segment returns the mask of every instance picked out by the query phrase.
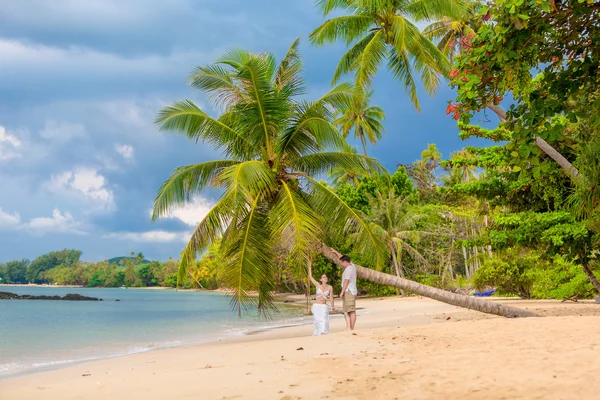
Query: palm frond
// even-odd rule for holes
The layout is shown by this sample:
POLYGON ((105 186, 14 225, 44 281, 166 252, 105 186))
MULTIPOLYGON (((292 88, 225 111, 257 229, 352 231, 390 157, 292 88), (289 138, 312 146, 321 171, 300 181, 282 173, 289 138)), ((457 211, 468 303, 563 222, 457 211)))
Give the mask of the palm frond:
POLYGON ((420 110, 420 106, 418 98, 416 84, 413 78, 409 59, 405 50, 400 53, 396 50, 391 52, 388 58, 388 66, 395 78, 399 80, 407 91, 413 104, 417 110, 420 110))
POLYGON ((256 306, 260 312, 266 313, 273 304, 272 291, 274 287, 270 273, 272 266, 271 235, 267 215, 257 197, 247 210, 238 210, 243 216, 239 218, 240 222, 222 244, 222 252, 224 263, 221 267, 224 271, 224 281, 229 289, 231 307, 240 315, 251 310, 256 306), (258 298, 251 295, 250 291, 259 291, 258 298))
POLYGON ((383 31, 379 30, 375 34, 370 42, 365 47, 360 55, 356 60, 353 68, 356 72, 356 79, 357 85, 361 88, 365 88, 369 87, 372 79, 376 73, 381 62, 388 53, 383 31))
POLYGON ((322 152, 301 157, 291 164, 291 168, 312 176, 317 176, 330 170, 338 168, 355 173, 359 175, 363 175, 372 173, 381 174, 386 174, 385 168, 378 163, 376 159, 368 157, 351 152, 322 152))
POLYGON ((389 255, 387 247, 380 237, 372 231, 370 226, 359 213, 351 208, 342 200, 329 188, 324 184, 311 177, 306 177, 310 188, 310 195, 306 197, 314 210, 320 215, 326 216, 326 229, 333 234, 338 234, 341 238, 345 235, 352 235, 356 238, 354 249, 364 255, 365 259, 372 260, 369 264, 379 270, 383 270, 386 266, 389 259, 389 255))
POLYGON ((154 202, 152 221, 167 215, 170 209, 175 206, 181 205, 192 200, 193 196, 198 194, 206 187, 214 184, 214 180, 224 168, 237 164, 239 161, 229 160, 217 160, 203 163, 185 166, 177 168, 160 188, 154 202))
POLYGON ((357 60, 363 52, 366 46, 372 41, 376 33, 372 32, 367 35, 362 39, 355 44, 342 56, 332 79, 332 84, 338 83, 342 76, 349 73, 354 70, 357 60))
POLYGON ((458 19, 462 17, 466 11, 467 7, 468 1, 464 0, 413 0, 406 5, 403 11, 415 21, 429 21, 438 20, 444 17, 448 17, 454 19, 458 19))
POLYGON ((243 99, 245 95, 236 84, 233 74, 228 70, 217 64, 201 66, 194 69, 189 79, 191 86, 204 92, 208 98, 214 102, 218 106, 222 105, 227 108, 243 99))
POLYGON ((253 202, 257 198, 261 198, 270 192, 273 188, 275 181, 275 175, 264 162, 257 160, 252 160, 243 162, 224 168, 218 176, 218 182, 228 191, 236 190, 249 202, 253 202))
POLYGON ((278 90, 287 90, 297 95, 303 94, 305 89, 304 86, 304 82, 300 74, 302 67, 302 63, 298 49, 300 41, 298 37, 290 47, 286 55, 279 65, 274 83, 278 90))
POLYGON ((317 0, 316 3, 317 7, 325 14, 323 15, 328 15, 332 11, 336 9, 347 9, 351 7, 354 2, 353 0, 317 0))
POLYGON ((253 146, 241 132, 237 131, 236 127, 229 125, 227 119, 222 117, 217 119, 211 117, 199 108, 192 102, 188 100, 178 101, 160 110, 155 123, 158 124, 161 131, 167 131, 180 132, 190 139, 197 141, 203 141, 213 145, 217 149, 225 150, 227 154, 237 157, 246 154, 253 146))
POLYGON ((368 29, 373 25, 374 21, 373 16, 357 14, 357 15, 340 16, 329 20, 313 31, 309 36, 310 42, 316 45, 321 45, 334 42, 340 39, 349 44, 360 37, 367 33, 368 29))
POLYGON ((314 242, 323 239, 322 223, 322 219, 290 184, 284 180, 280 180, 281 187, 282 187, 271 211, 269 217, 272 228, 272 235, 275 240, 286 240, 286 247, 290 247, 288 258, 288 262, 292 264, 294 268, 300 268, 307 265, 313 249, 314 242))

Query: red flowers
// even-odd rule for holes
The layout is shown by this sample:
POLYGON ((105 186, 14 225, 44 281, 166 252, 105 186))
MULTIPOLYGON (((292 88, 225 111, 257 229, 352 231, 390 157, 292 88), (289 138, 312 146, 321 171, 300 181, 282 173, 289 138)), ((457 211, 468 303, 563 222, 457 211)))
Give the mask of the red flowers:
POLYGON ((456 39, 454 39, 450 42, 449 43, 449 47, 454 47, 456 44, 456 39))
POLYGON ((552 58, 552 62, 557 62, 558 61, 558 57, 557 56, 553 56, 552 58))
POLYGON ((503 99, 503 97, 497 96, 496 95, 496 100, 497 102, 501 102, 503 99))
POLYGON ((458 71, 457 69, 451 69, 449 73, 450 77, 455 77, 457 75, 458 71))
POLYGON ((460 104, 449 104, 446 110, 446 114, 448 115, 452 113, 453 113, 453 119, 456 120, 460 119, 460 114, 459 107, 460 109, 460 104))

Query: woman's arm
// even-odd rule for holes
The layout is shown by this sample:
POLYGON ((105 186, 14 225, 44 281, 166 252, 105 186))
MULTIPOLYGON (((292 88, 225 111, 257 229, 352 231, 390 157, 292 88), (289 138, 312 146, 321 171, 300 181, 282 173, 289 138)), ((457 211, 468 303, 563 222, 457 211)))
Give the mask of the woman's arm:
POLYGON ((335 306, 334 297, 333 287, 331 286, 329 286, 330 295, 331 301, 331 306, 332 310, 335 310, 335 306))
POLYGON ((315 287, 318 287, 319 285, 317 281, 314 278, 312 274, 312 265, 310 261, 309 260, 308 267, 308 275, 311 281, 315 287))

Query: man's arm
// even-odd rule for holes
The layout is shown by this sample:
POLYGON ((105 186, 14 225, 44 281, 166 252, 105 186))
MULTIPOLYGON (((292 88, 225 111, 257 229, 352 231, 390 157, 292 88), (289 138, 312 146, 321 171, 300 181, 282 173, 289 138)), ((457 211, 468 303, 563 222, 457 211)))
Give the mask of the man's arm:
POLYGON ((349 279, 344 279, 343 284, 342 290, 340 294, 340 297, 342 297, 345 293, 349 285, 349 279))

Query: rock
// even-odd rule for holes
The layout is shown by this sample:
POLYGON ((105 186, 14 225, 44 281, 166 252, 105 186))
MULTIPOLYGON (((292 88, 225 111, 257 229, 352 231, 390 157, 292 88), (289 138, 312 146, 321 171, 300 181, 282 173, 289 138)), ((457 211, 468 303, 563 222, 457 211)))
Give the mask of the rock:
POLYGON ((0 300, 55 300, 78 301, 102 301, 102 299, 97 298, 93 297, 89 297, 78 294, 68 294, 63 297, 57 295, 53 296, 48 296, 40 295, 42 296, 28 295, 18 295, 13 293, 7 292, 0 292, 0 300))

